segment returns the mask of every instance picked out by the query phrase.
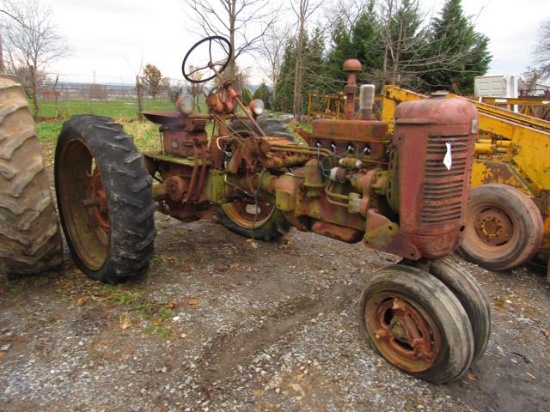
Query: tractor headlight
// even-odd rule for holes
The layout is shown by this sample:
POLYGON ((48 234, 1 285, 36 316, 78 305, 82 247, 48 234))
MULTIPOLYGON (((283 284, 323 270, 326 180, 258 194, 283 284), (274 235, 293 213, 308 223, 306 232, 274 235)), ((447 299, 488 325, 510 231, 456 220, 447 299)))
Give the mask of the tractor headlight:
POLYGON ((262 114, 264 110, 265 106, 263 100, 259 99, 256 99, 252 100, 249 106, 250 109, 252 113, 256 116, 258 116, 262 114))
POLYGON ((182 95, 177 99, 176 103, 176 107, 182 114, 187 115, 191 114, 193 112, 194 108, 194 99, 190 96, 186 95, 182 95))

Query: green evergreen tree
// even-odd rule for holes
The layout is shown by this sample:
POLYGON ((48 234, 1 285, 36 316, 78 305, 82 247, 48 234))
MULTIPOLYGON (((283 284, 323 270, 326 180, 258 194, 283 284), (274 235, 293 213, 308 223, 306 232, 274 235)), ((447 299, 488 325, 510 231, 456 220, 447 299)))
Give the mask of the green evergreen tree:
POLYGON ((359 75, 359 80, 364 83, 373 81, 373 73, 381 67, 382 57, 380 24, 374 11, 375 1, 371 0, 355 17, 355 23, 349 27, 341 15, 337 18, 330 35, 331 45, 324 60, 323 73, 325 80, 326 93, 337 93, 342 91, 343 86, 347 80, 347 74, 343 72, 343 63, 349 59, 357 59, 361 62, 364 72, 359 75))
POLYGON ((422 82, 422 89, 426 92, 444 89, 464 94, 472 93, 474 86, 474 78, 487 72, 492 56, 488 50, 489 40, 487 36, 476 32, 472 23, 464 16, 462 7, 461 0, 447 0, 442 9, 440 17, 434 18, 431 25, 429 39, 429 46, 425 57, 428 62, 424 72, 419 77, 422 82))
POLYGON ((323 73, 326 78, 329 79, 326 92, 329 93, 334 93, 340 91, 345 80, 345 75, 342 71, 342 68, 344 61, 350 58, 355 57, 356 53, 352 46, 351 33, 343 20, 340 16, 335 23, 331 33, 331 48, 328 52, 325 61, 323 69, 323 73))
POLYGON ((356 58, 361 62, 366 73, 371 80, 375 70, 380 69, 383 63, 383 37, 380 20, 374 10, 375 4, 375 0, 368 4, 367 9, 362 13, 353 26, 351 32, 351 48, 356 51, 354 55, 348 58, 356 58))
POLYGON ((252 97, 254 99, 260 99, 264 102, 265 108, 267 110, 271 109, 271 102, 270 104, 271 97, 271 93, 266 83, 262 82, 258 88, 257 88, 252 97))
POLYGON ((248 106, 252 100, 253 99, 251 91, 247 88, 244 88, 240 94, 241 100, 244 105, 248 106))
POLYGON ((419 0, 404 0, 397 4, 397 9, 389 16, 387 30, 388 36, 386 40, 385 54, 386 60, 386 73, 384 73, 384 78, 386 83, 410 87, 417 83, 416 79, 418 72, 422 72, 422 67, 425 62, 422 56, 422 51, 426 48, 427 44, 426 30, 423 27, 424 18, 419 9, 419 0))
MULTIPOLYGON (((321 29, 317 28, 311 37, 306 33, 304 41, 304 55, 302 63, 303 70, 302 91, 302 99, 303 105, 307 105, 307 97, 310 92, 323 92, 326 79, 322 74, 322 67, 324 63, 324 50, 325 44, 321 29)), ((288 112, 293 112, 293 106, 297 42, 297 38, 293 38, 288 41, 285 51, 279 79, 276 86, 277 94, 273 109, 288 112)))
POLYGON ((273 109, 279 111, 283 111, 288 113, 292 113, 293 101, 294 76, 296 49, 296 38, 289 39, 285 48, 283 60, 281 67, 279 78, 276 85, 277 93, 276 99, 273 103, 273 109))
POLYGON ((306 35, 304 63, 303 92, 304 97, 303 101, 307 101, 307 95, 311 92, 323 92, 326 88, 326 78, 323 73, 325 44, 325 39, 321 28, 317 27, 310 36, 306 35))

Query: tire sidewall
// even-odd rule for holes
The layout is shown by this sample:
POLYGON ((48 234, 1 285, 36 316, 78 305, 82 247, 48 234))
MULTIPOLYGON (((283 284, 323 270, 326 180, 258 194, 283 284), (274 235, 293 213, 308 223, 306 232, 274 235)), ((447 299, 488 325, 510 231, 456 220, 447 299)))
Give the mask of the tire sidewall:
POLYGON ((365 290, 361 297, 358 308, 360 317, 359 330, 362 337, 368 339, 371 346, 377 353, 384 357, 377 347, 365 321, 365 309, 369 300, 373 299, 377 294, 384 292, 396 293, 407 298, 416 308, 438 316, 433 316, 436 325, 440 332, 442 341, 436 360, 431 368, 425 371, 415 372, 403 371, 414 377, 435 383, 445 383, 458 378, 464 374, 472 362, 473 356, 473 334, 466 312, 454 294, 439 280, 427 273, 415 268, 408 268, 404 272, 400 265, 385 267, 376 273, 368 282, 365 290), (410 269, 414 272, 414 279, 409 275, 410 269))
POLYGON ((152 191, 146 188, 135 193, 130 186, 135 182, 151 178, 143 165, 131 164, 126 156, 133 158, 138 154, 130 136, 124 134, 122 126, 113 122, 110 118, 88 115, 74 117, 63 125, 56 151, 55 174, 57 194, 62 226, 72 255, 79 268, 90 278, 108 283, 118 283, 131 277, 141 276, 146 272, 149 260, 153 253, 153 240, 155 233, 153 213, 154 209, 152 191), (107 207, 109 211, 109 237, 105 260, 100 268, 90 268, 82 258, 71 238, 80 229, 70 226, 75 232, 70 231, 65 215, 69 211, 64 211, 61 193, 60 174, 68 171, 61 170, 62 158, 65 154, 64 150, 73 142, 85 146, 93 158, 100 173, 106 196, 107 207), (111 141, 115 147, 121 145, 116 139, 126 140, 123 152, 110 148, 111 141), (136 222, 136 214, 145 209, 146 214, 143 222, 136 222), (135 177, 123 174, 127 167, 135 177), (146 245, 141 249, 142 238, 146 245), (147 210, 151 210, 150 216, 147 216, 147 210), (138 208, 138 204, 143 206, 138 208))
POLYGON ((500 184, 487 184, 475 188, 471 191, 468 215, 468 223, 462 243, 458 250, 459 254, 469 260, 489 270, 505 270, 514 268, 526 262, 536 254, 543 240, 543 222, 540 213, 534 204, 530 205, 531 199, 518 189, 511 186, 500 184), (501 211, 512 221, 514 232, 510 241, 514 243, 500 247, 487 245, 476 233, 475 226, 472 222, 481 210, 487 207, 491 207, 501 211), (476 244, 483 244, 486 249, 477 249, 476 244), (533 208, 537 209, 535 214, 533 208))

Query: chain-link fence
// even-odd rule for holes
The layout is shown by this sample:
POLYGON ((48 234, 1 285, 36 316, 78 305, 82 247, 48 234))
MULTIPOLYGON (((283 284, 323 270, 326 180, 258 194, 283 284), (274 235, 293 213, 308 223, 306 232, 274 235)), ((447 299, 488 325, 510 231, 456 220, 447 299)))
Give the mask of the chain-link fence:
POLYGON ((172 82, 170 87, 161 88, 154 96, 143 87, 139 90, 135 85, 130 84, 88 83, 66 82, 62 83, 42 82, 37 91, 41 117, 57 117, 81 113, 128 117, 134 117, 140 111, 174 110, 174 102, 179 94, 185 92, 186 88, 183 83, 172 82))

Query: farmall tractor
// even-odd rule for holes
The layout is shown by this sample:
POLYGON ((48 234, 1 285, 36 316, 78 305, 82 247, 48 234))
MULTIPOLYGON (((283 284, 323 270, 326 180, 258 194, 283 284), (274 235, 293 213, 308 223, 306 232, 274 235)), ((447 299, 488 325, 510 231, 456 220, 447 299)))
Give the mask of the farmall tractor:
POLYGON ((144 113, 149 120, 160 125, 163 147, 160 151, 140 153, 120 125, 107 118, 88 115, 76 116, 64 124, 55 153, 55 182, 62 227, 75 263, 87 276, 100 281, 114 283, 145 274, 153 254, 155 209, 182 221, 195 221, 213 209, 223 226, 242 235, 267 241, 277 239, 292 227, 349 243, 363 242, 365 246, 402 257, 399 264, 383 268, 370 277, 359 303, 360 333, 385 360, 413 376, 437 383, 460 378, 484 352, 490 336, 490 308, 487 298, 472 276, 446 257, 458 247, 464 229, 477 118, 476 108, 462 99, 437 98, 400 104, 396 112, 394 136, 388 139, 386 123, 371 120, 374 87, 356 85, 357 61, 347 61, 344 68, 348 72, 346 120, 317 119, 312 122, 312 132, 297 130, 303 139, 295 139, 279 121, 262 115, 262 103, 254 100, 247 109, 234 89, 221 75, 230 60, 231 50, 228 40, 214 35, 194 44, 183 60, 183 75, 189 82, 217 81, 206 97, 207 114, 196 113, 191 97, 180 97, 175 113, 144 113), (355 114, 354 99, 360 88, 360 108, 355 114), (189 61, 199 68, 190 73, 189 61))

